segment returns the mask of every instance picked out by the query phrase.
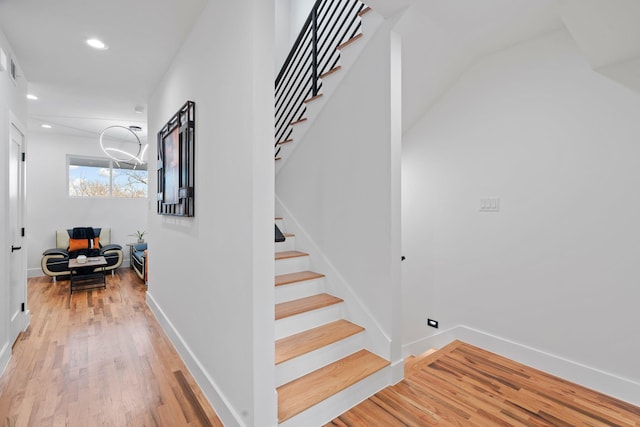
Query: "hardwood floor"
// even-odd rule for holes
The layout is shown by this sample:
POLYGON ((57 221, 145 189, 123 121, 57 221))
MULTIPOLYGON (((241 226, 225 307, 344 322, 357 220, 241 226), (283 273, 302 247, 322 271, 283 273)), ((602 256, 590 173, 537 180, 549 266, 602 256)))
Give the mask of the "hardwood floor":
POLYGON ((145 286, 131 269, 119 269, 115 276, 107 276, 107 290, 82 291, 69 295, 69 281, 54 283, 46 277, 29 279, 28 290, 31 324, 27 331, 17 340, 9 366, 0 379, 0 426, 79 426, 223 426, 145 303, 145 286))
POLYGON ((325 426, 355 427, 360 426, 476 426, 480 427, 497 426, 640 426, 640 408, 601 394, 464 343, 455 342, 439 351, 414 362, 406 371, 404 380, 392 387, 388 387, 325 426))
MULTIPOLYGON (((115 276, 109 276, 107 289, 68 293, 68 280, 53 284, 47 277, 30 279, 28 287, 31 325, 13 346, 14 355, 0 381, 0 426, 79 426, 223 426, 145 304, 145 287, 132 270, 120 269, 115 276)), ((405 380, 380 392, 331 422, 326 426, 480 426, 640 426, 640 408, 600 394, 461 342, 455 342, 440 351, 408 362, 405 380)))

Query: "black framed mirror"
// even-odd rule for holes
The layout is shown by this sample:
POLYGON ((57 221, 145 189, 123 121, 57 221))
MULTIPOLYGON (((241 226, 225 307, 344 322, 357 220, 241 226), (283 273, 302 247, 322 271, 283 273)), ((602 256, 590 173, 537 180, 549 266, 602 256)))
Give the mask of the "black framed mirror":
POLYGON ((194 216, 194 200, 195 196, 194 185, 195 178, 194 174, 195 150, 195 102, 187 101, 180 109, 165 125, 158 133, 157 179, 158 183, 157 198, 157 214, 190 217, 194 216))

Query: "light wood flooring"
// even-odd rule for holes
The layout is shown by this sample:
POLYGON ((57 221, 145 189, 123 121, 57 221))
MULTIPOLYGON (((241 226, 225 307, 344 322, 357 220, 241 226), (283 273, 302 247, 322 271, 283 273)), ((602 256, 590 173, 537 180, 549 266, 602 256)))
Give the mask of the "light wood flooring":
POLYGON ((0 426, 67 426, 71 427, 108 426, 223 426, 145 303, 145 286, 131 269, 119 269, 115 276, 108 275, 106 289, 68 293, 68 279, 54 284, 46 277, 29 279, 28 290, 31 325, 15 343, 12 358, 7 369, 0 379, 0 426))
POLYGON ((590 390, 467 344, 457 341, 441 350, 406 364, 405 379, 396 385, 383 390, 334 420, 325 426, 356 427, 363 426, 476 426, 480 427, 499 426, 560 426, 564 427, 587 426, 640 426, 640 408, 590 390))
MULTIPOLYGON (((14 346, 12 360, 0 380, 0 426, 79 426, 223 426, 145 304, 145 286, 131 270, 121 269, 114 277, 109 276, 107 289, 68 293, 68 280, 54 284, 47 278, 30 279, 28 285, 31 325, 14 346)), ((455 342, 438 352, 408 361, 405 380, 378 393, 326 426, 480 426, 640 426, 640 408, 600 394, 461 342, 455 342)))

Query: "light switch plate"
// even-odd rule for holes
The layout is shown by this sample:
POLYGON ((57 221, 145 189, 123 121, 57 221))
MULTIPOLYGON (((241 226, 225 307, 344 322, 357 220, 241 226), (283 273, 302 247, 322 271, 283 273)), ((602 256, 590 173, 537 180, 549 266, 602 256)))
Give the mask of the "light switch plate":
POLYGON ((481 198, 480 201, 480 206, 479 211, 482 212, 499 212, 500 210, 500 198, 494 198, 481 198))

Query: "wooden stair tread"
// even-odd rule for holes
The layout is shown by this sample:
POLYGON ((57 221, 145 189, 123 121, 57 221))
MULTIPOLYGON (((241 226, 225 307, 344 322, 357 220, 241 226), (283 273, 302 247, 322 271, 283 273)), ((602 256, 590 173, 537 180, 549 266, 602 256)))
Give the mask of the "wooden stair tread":
POLYGON ((303 101, 306 104, 313 102, 313 101, 318 99, 322 97, 324 95, 320 93, 303 101))
POLYGON ((339 320, 289 336, 276 341, 275 346, 275 364, 277 365, 297 357, 354 335, 363 331, 363 327, 354 324, 346 320, 339 320))
POLYGON ((282 145, 293 141, 294 140, 290 138, 282 141, 277 142, 278 145, 282 145))
POLYGON ((291 233, 284 233, 282 234, 286 237, 295 237, 295 234, 291 233))
POLYGON ((284 259, 299 257, 308 256, 308 254, 303 252, 297 251, 283 251, 281 252, 276 252, 275 255, 275 260, 279 260, 284 259))
POLYGON ((291 127, 292 126, 307 121, 307 118, 301 118, 301 119, 294 121, 290 122, 291 127))
POLYGON ((275 286, 279 286, 309 280, 325 277, 326 275, 310 271, 303 271, 275 276, 275 286))
POLYGON ((275 319, 277 320, 299 314, 329 306, 343 302, 343 300, 334 296, 324 293, 322 294, 315 295, 308 297, 302 298, 291 301, 280 303, 275 305, 275 319))
POLYGON ((320 79, 322 79, 338 71, 342 68, 340 65, 339 65, 324 73, 320 76, 320 79))
POLYGON ((340 50, 344 49, 344 48, 353 43, 363 36, 363 35, 364 34, 360 33, 343 43, 338 46, 337 49, 340 50))
POLYGON ((278 396, 278 420, 282 422, 298 414, 389 365, 389 362, 364 349, 277 388, 278 396))
POLYGON ((367 6, 365 8, 361 10, 358 14, 358 16, 362 17, 362 16, 371 11, 371 7, 367 6))

